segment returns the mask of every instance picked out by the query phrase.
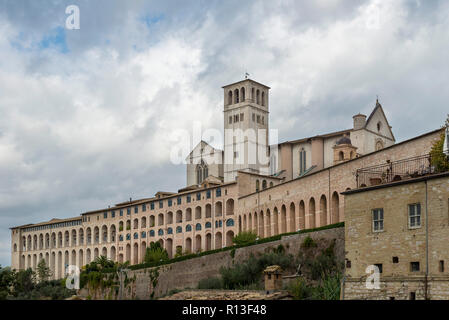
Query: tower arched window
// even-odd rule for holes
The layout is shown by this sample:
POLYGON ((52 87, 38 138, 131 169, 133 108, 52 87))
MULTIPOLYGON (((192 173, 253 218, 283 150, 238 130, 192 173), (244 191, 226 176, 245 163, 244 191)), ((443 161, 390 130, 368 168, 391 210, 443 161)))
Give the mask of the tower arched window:
POLYGON ((244 102, 245 100, 245 89, 243 86, 240 91, 240 94, 241 102, 244 102))
POLYGON ((197 184, 201 184, 208 176, 208 167, 206 163, 202 160, 201 159, 201 163, 197 165, 196 171, 197 177, 197 184))
POLYGON ((303 174, 305 172, 306 168, 306 152, 303 147, 299 152, 300 168, 300 174, 303 174))
POLYGON ((256 104, 259 104, 260 102, 260 92, 258 89, 256 92, 256 104))
POLYGON ((228 93, 228 105, 231 105, 232 104, 232 100, 233 96, 231 89, 228 93))
POLYGON ((240 90, 236 89, 234 91, 234 103, 239 103, 239 91, 240 90))
POLYGON ((265 94, 266 93, 262 92, 261 99, 261 105, 264 106, 265 106, 265 94))

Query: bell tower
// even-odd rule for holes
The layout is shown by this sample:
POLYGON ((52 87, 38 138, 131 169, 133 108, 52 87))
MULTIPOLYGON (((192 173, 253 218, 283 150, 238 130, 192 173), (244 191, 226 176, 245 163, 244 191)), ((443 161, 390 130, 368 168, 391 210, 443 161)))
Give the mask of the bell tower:
POLYGON ((235 83, 224 86, 224 157, 223 161, 224 165, 224 183, 236 180, 238 170, 261 174, 269 174, 269 138, 268 133, 269 111, 269 87, 250 79, 246 79, 235 83))

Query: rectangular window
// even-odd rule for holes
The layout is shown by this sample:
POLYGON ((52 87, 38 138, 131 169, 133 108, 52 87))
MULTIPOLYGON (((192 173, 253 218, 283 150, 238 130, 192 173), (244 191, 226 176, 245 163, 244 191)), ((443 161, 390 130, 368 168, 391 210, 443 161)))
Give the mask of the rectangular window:
POLYGON ((154 202, 151 202, 150 205, 150 209, 153 210, 154 210, 155 207, 154 202))
POLYGON ((206 198, 209 199, 211 198, 211 190, 207 190, 206 194, 206 198))
POLYGON ((419 272, 420 270, 420 263, 418 262, 411 262, 410 264, 410 268, 411 272, 419 272))
POLYGON ((257 123, 260 123, 260 115, 257 115, 257 123))
POLYGON ((186 196, 187 203, 190 203, 191 201, 191 195, 187 195, 187 198, 186 196))
POLYGON ((108 212, 104 212, 104 219, 107 219, 108 214, 106 213, 108 212))
POLYGON ((397 258, 396 256, 392 258, 392 262, 395 264, 400 262, 399 261, 398 256, 397 258))
POLYGON ((168 206, 171 207, 172 205, 172 199, 168 199, 168 206))
POLYGON ((111 217, 114 218, 115 218, 115 211, 111 211, 111 217))
POLYGON ((196 194, 196 200, 201 200, 201 193, 200 192, 196 194))
POLYGON ((242 113, 240 113, 240 120, 241 122, 244 121, 244 114, 242 113))
POLYGON ((421 225, 421 210, 420 203, 415 203, 417 204, 412 204, 408 205, 409 221, 409 228, 419 228, 421 225))
POLYGON ((232 116, 229 116, 229 124, 232 124, 232 116))
POLYGON ((261 122, 263 125, 264 123, 264 117, 262 117, 261 122))
POLYGON ((238 153, 236 150, 234 153, 234 158, 237 158, 238 157, 238 153))
POLYGON ((440 260, 439 263, 439 272, 444 272, 444 260, 440 260))
POLYGON ((217 188, 216 191, 216 197, 220 197, 221 195, 221 188, 217 188))
POLYGON ((142 211, 146 211, 146 204, 142 204, 142 211))
POLYGON ((180 205, 181 205, 182 201, 181 199, 183 198, 179 197, 177 199, 177 204, 180 205))
POLYGON ((416 300, 416 292, 410 292, 410 300, 416 300))
POLYGON ((130 215, 131 211, 131 209, 129 206, 127 209, 127 215, 130 215))
POLYGON ((255 122, 255 115, 256 114, 252 113, 252 121, 255 122))
POLYGON ((159 208, 163 208, 163 201, 159 201, 159 208))
POLYGON ((135 206, 134 209, 134 211, 137 215, 138 211, 138 206, 135 206))
POLYGON ((374 232, 378 232, 383 231, 383 209, 381 208, 377 209, 373 209, 372 211, 373 229, 374 232))
POLYGON ((234 115, 234 122, 238 122, 239 120, 239 115, 237 114, 238 115, 234 115))

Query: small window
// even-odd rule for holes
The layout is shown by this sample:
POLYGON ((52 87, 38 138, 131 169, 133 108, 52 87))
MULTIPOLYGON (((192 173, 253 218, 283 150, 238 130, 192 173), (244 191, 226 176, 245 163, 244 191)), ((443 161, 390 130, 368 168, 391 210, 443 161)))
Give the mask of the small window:
POLYGON ((131 211, 131 209, 129 206, 127 209, 127 215, 130 215, 131 211))
POLYGON ((241 122, 244 121, 244 114, 242 113, 240 113, 240 120, 241 122))
POLYGON ((239 120, 239 115, 237 114, 238 115, 234 115, 234 122, 238 122, 239 120))
POLYGON ((382 127, 382 123, 380 122, 378 122, 377 125, 377 130, 380 131, 382 127))
POLYGON ((351 262, 352 261, 348 260, 346 262, 346 267, 347 269, 351 268, 351 262))
POLYGON ((150 205, 150 209, 153 210, 154 210, 155 207, 154 202, 151 202, 150 205))
POLYGON ((238 157, 238 153, 236 150, 234 153, 234 158, 237 158, 238 157))
POLYGON ((196 195, 196 200, 201 200, 201 194, 199 191, 196 195))
POLYGON ((190 203, 191 201, 191 195, 187 195, 186 198, 187 203, 190 203))
POLYGON ((381 264, 374 264, 377 268, 378 266, 379 272, 380 273, 384 272, 383 271, 383 265, 381 264))
POLYGON ((257 123, 260 123, 260 115, 257 115, 257 123))
POLYGON ((142 204, 142 211, 146 211, 146 204, 142 204))
POLYGON ((444 260, 440 260, 439 263, 439 272, 444 272, 444 260))
POLYGON ((179 197, 177 199, 177 204, 180 205, 181 205, 182 201, 182 199, 183 198, 179 197))
POLYGON ((232 124, 232 116, 229 116, 229 124, 232 124))
POLYGON ((168 206, 171 207, 172 205, 172 199, 168 199, 168 206))
POLYGON ((255 122, 255 115, 256 114, 252 113, 252 121, 255 122))
POLYGON ((138 211, 138 206, 135 206, 134 209, 134 211, 137 215, 138 211))
POLYGON ((410 265, 411 272, 419 272, 420 270, 420 263, 418 262, 411 262, 410 265))
POLYGON ((416 203, 418 204, 412 204, 408 205, 409 219, 409 227, 412 228, 417 228, 421 227, 421 212, 420 203, 416 203))
POLYGON ((410 292, 410 300, 416 300, 416 292, 410 292))
POLYGON ((217 188, 216 191, 216 197, 221 197, 221 188, 217 188))
POLYGON ((104 212, 104 219, 107 219, 108 215, 107 212, 104 212))
POLYGON ((399 263, 399 261, 398 257, 393 257, 392 260, 393 263, 395 264, 399 263))
POLYGON ((377 208, 379 209, 373 209, 372 211, 373 227, 373 231, 375 232, 379 232, 383 231, 383 209, 381 208, 377 208))
POLYGON ((159 208, 163 208, 163 201, 159 201, 159 208))
POLYGON ((206 194, 206 198, 209 199, 211 198, 211 190, 207 190, 206 194))
POLYGON ((114 218, 115 218, 115 211, 111 211, 111 217, 114 218))

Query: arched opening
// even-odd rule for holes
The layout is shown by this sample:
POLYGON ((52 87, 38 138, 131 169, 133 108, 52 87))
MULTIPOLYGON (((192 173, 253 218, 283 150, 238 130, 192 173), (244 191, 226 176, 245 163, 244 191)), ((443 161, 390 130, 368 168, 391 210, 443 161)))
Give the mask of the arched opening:
POLYGON ((289 218, 289 232, 293 232, 296 231, 295 207, 294 203, 293 202, 290 204, 290 208, 289 213, 290 211, 289 218))
MULTIPOLYGON (((79 230, 79 243, 80 245, 84 245, 84 231, 81 227, 79 230)), ((52 239, 54 235, 55 237, 55 234, 53 234, 52 237, 52 239)), ((54 241, 56 241, 55 239, 54 241)))
POLYGON ((262 92, 261 99, 261 105, 264 106, 265 106, 265 92, 262 92))
POLYGON ((247 218, 246 213, 243 217, 242 230, 244 231, 248 231, 247 224, 247 218))
POLYGON ((110 229, 110 233, 111 241, 114 242, 116 241, 116 227, 115 225, 111 225, 110 229))
POLYGON ((179 209, 176 213, 176 223, 182 223, 182 211, 180 210, 179 209))
POLYGON ((99 243, 99 229, 100 228, 96 227, 94 229, 94 243, 97 244, 99 243))
POLYGON ((196 170, 197 179, 197 183, 198 185, 202 183, 208 176, 208 167, 206 163, 202 160, 201 159, 201 163, 197 165, 196 170))
POLYGON ((234 91, 234 103, 239 103, 239 91, 240 90, 236 89, 234 91))
POLYGON ((313 197, 309 200, 309 215, 308 224, 308 228, 315 228, 315 201, 313 197))
POLYGON ((215 216, 217 217, 221 217, 222 215, 222 202, 216 202, 215 205, 215 216))
POLYGON ((72 230, 72 246, 76 246, 77 244, 77 235, 76 230, 72 230))
POLYGON ((300 230, 306 229, 305 228, 305 204, 303 200, 301 200, 299 204, 299 226, 300 230))
POLYGON ((207 233, 209 234, 206 234, 206 251, 208 251, 212 249, 212 237, 211 233, 207 233))
POLYGON ((245 89, 243 86, 240 91, 240 94, 241 102, 244 102, 245 100, 245 89))
POLYGON ((215 235, 215 249, 219 249, 222 248, 222 234, 221 232, 217 232, 215 235))
POLYGON ((332 195, 332 217, 331 222, 332 224, 335 223, 339 222, 340 217, 339 210, 339 197, 337 192, 334 192, 332 195))
MULTIPOLYGON (((91 229, 89 226, 86 230, 87 236, 87 243, 89 246, 92 242, 92 236, 91 229)), ((59 234, 58 237, 59 239, 59 234)))
POLYGON ((76 251, 74 250, 72 250, 71 255, 71 265, 75 265, 77 264, 76 257, 76 251))
POLYGON ((256 180, 256 192, 258 192, 260 188, 260 184, 259 180, 256 180))
POLYGON ((88 249, 86 251, 86 264, 89 264, 91 261, 91 251, 92 250, 88 249))
POLYGON ((133 264, 138 264, 139 260, 138 262, 138 255, 139 251, 138 244, 136 243, 134 243, 133 248, 133 264))
POLYGON ((173 211, 172 213, 171 211, 167 213, 167 224, 173 224, 173 211))
POLYGON ((189 236, 189 238, 186 238, 185 245, 185 252, 188 253, 192 253, 192 240, 189 236))
POLYGON ((191 208, 187 208, 186 211, 186 221, 192 221, 192 210, 191 208))
POLYGON ((286 233, 287 231, 287 216, 286 209, 285 205, 282 205, 281 210, 281 233, 286 233))
POLYGON ((228 199, 226 202, 226 214, 227 216, 235 214, 234 213, 234 200, 232 199, 228 199))
POLYGON ((195 252, 201 252, 201 235, 196 235, 195 240, 195 252))
POLYGON ((279 233, 279 213, 277 207, 275 207, 273 211, 273 235, 278 235, 279 233))
POLYGON ((260 93, 259 89, 257 89, 256 94, 256 104, 260 104, 260 93))
POLYGON ((252 223, 252 215, 253 214, 249 213, 248 218, 248 231, 254 231, 252 223))
POLYGON ((262 182, 262 188, 264 191, 267 187, 267 182, 268 181, 264 180, 262 182))
POLYGON ((319 227, 327 225, 327 218, 328 214, 327 213, 327 201, 325 195, 323 194, 320 199, 320 217, 319 221, 320 221, 319 227))
POLYGON ((238 218, 238 228, 240 234, 242 231, 242 218, 240 215, 238 218))
POLYGON ((201 219, 202 216, 201 211, 202 208, 199 206, 198 205, 195 209, 195 219, 198 220, 196 219, 201 219))
MULTIPOLYGON (((53 232, 51 236, 51 248, 56 248, 57 245, 56 240, 56 233, 53 232)), ((83 245, 83 239, 84 241, 83 237, 84 239, 83 229, 80 229, 79 232, 80 238, 79 242, 80 240, 80 245, 83 245)))
POLYGON ((168 256, 170 259, 173 258, 173 240, 170 238, 169 237, 166 241, 166 248, 168 255, 168 256))
POLYGON ((141 220, 141 228, 146 228, 146 217, 142 217, 141 220))
POLYGON ((211 218, 211 204, 207 204, 205 208, 206 209, 206 213, 205 214, 206 218, 211 218))
MULTIPOLYGON (((60 250, 58 253, 58 261, 57 265, 58 263, 57 272, 58 276, 56 277, 59 279, 63 277, 63 268, 62 253, 60 250)), ((90 258, 90 255, 89 256, 90 258)))
POLYGON ((153 215, 151 215, 149 219, 149 226, 150 228, 155 226, 155 216, 153 215))
POLYGON ((125 254, 125 260, 126 258, 125 262, 127 261, 131 262, 131 248, 130 244, 128 244, 126 245, 125 254))
POLYGON ((270 237, 271 235, 271 213, 269 209, 267 209, 266 216, 266 237, 270 237))
POLYGON ((105 224, 102 228, 102 243, 107 243, 108 241, 108 229, 106 225, 105 224))
POLYGON ((147 247, 146 243, 144 240, 141 244, 141 262, 143 262, 145 258, 147 247))
MULTIPOLYGON (((65 247, 69 247, 70 246, 69 241, 69 231, 65 231, 64 236, 64 245, 65 247)), ((47 244, 46 247, 47 249, 47 244)))
POLYGON ((110 252, 110 258, 112 261, 116 261, 116 250, 115 246, 112 246, 110 252))
POLYGON ((264 214, 262 210, 259 215, 259 235, 260 237, 264 237, 265 236, 265 232, 264 228, 265 230, 264 219, 264 214))
POLYGON ((107 255, 107 248, 105 247, 102 248, 101 256, 108 258, 109 258, 107 255))
POLYGON ((228 93, 228 105, 232 105, 233 97, 233 95, 231 89, 228 93))
POLYGON ((227 231, 226 236, 226 246, 232 246, 233 244, 232 239, 233 241, 234 236, 234 232, 232 230, 228 230, 230 231, 227 231))
POLYGON ((343 151, 340 151, 338 154, 339 159, 340 161, 344 160, 344 155, 343 151))
POLYGON ((164 216, 162 213, 158 215, 158 226, 160 226, 164 225, 164 216))
MULTIPOLYGON (((57 279, 56 268, 56 253, 54 252, 52 252, 51 256, 50 265, 50 269, 52 273, 53 279, 57 279)), ((80 251, 80 256, 81 260, 83 258, 82 251, 81 249, 80 251)), ((82 262, 80 265, 81 266, 83 266, 82 262)))
POLYGON ((96 248, 95 247, 94 252, 93 260, 97 259, 99 256, 99 250, 100 249, 96 248))

